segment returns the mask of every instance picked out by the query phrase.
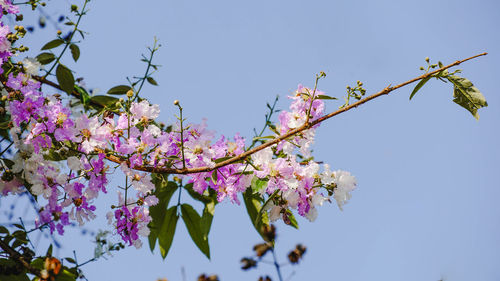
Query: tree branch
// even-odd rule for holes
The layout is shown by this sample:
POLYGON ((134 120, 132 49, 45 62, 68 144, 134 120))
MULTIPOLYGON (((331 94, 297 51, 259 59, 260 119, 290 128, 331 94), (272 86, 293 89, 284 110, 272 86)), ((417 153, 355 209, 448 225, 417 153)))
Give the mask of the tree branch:
MULTIPOLYGON (((458 60, 453 63, 449 64, 431 72, 426 73, 422 75, 399 84, 395 86, 388 86, 382 90, 359 101, 323 116, 311 122, 306 123, 300 127, 292 130, 272 140, 266 142, 254 148, 224 161, 220 162, 213 166, 208 166, 188 169, 186 168, 179 169, 148 166, 136 166, 132 168, 136 170, 154 173, 179 174, 188 174, 212 171, 233 163, 246 160, 246 158, 259 151, 276 144, 288 138, 306 130, 328 119, 357 107, 369 101, 384 95, 386 95, 395 90, 415 82, 429 77, 442 71, 478 57, 487 55, 486 52, 462 60, 458 60)), ((113 155, 109 155, 110 151, 105 151, 100 149, 96 149, 97 152, 102 153, 107 153, 106 158, 110 161, 114 162, 118 164, 127 160, 113 155)))

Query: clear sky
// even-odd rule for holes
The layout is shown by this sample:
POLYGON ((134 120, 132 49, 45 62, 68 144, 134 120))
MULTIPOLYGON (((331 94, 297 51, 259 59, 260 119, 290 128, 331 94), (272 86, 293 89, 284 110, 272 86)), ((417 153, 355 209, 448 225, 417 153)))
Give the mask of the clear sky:
MULTIPOLYGON (((89 33, 81 46, 81 59, 75 66, 67 57, 66 63, 84 77, 88 87, 101 89, 101 94, 113 86, 126 83, 125 77, 142 75, 144 68, 139 58, 156 35, 162 45, 155 62, 163 65, 154 76, 161 86, 144 88, 144 94, 150 101, 161 105, 161 119, 167 123, 175 121, 173 99, 180 99, 189 122, 198 122, 207 117, 209 127, 224 135, 231 136, 238 132, 250 139, 254 127, 261 128, 267 104, 280 94, 279 108, 288 108, 287 96, 301 83, 313 87, 315 73, 325 70, 327 77, 320 82, 319 88, 332 96, 343 97, 346 84, 354 85, 360 79, 370 94, 418 75, 426 57, 448 63, 486 51, 489 55, 463 65, 464 73, 486 96, 490 107, 479 112, 481 119, 477 122, 467 111, 452 103, 452 86, 433 80, 409 103, 408 98, 412 88, 404 88, 330 120, 319 128, 314 151, 315 158, 352 173, 358 178, 358 188, 342 213, 333 203, 320 207, 318 220, 314 224, 299 218, 300 229, 296 230, 279 223, 277 249, 282 262, 290 249, 300 242, 309 248, 300 266, 283 268, 286 277, 295 272, 291 280, 336 280, 431 281, 500 280, 500 186, 498 178, 500 170, 500 97, 494 83, 498 82, 500 9, 499 1, 429 0, 336 1, 330 0, 176 1, 166 0, 144 1, 96 1, 90 3, 90 10, 81 27, 89 33)), ((276 275, 271 266, 248 272, 239 270, 239 258, 251 254, 251 246, 261 241, 249 222, 244 207, 225 202, 217 207, 210 237, 212 260, 208 261, 192 243, 183 224, 179 222, 172 249, 164 262, 158 252, 152 255, 146 243, 142 250, 126 249, 109 259, 86 265, 84 269, 89 280, 152 280, 165 276, 169 280, 182 280, 181 268, 185 269, 187 280, 194 280, 201 272, 217 273, 222 280, 256 280, 259 274, 276 275)), ((74 247, 82 260, 92 255, 89 237, 71 233, 62 240, 64 247, 59 253, 70 256, 74 247)), ((68 10, 68 1, 49 1, 46 13, 54 18, 68 10)), ((50 38, 45 31, 34 35, 42 37, 27 45, 36 51, 50 38)), ((104 210, 116 200, 114 191, 108 197, 97 206, 104 210)), ((106 229, 102 219, 88 227, 106 229)), ((329 111, 335 110, 340 104, 333 102, 326 105, 329 111)))

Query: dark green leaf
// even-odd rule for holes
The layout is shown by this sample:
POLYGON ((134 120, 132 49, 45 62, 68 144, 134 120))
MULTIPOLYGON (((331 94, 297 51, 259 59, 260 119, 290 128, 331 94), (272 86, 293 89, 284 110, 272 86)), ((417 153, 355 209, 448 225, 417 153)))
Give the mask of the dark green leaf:
POLYGON ((75 62, 79 59, 80 55, 80 50, 78 46, 74 44, 71 44, 69 47, 71 51, 72 56, 75 62))
POLYGON ((204 203, 205 204, 211 202, 213 199, 210 197, 200 194, 197 192, 193 190, 193 183, 188 184, 184 185, 185 190, 187 190, 191 197, 196 200, 204 203))
POLYGON ((111 96, 99 95, 95 96, 92 96, 90 100, 99 104, 100 104, 105 107, 114 107, 116 103, 119 99, 111 96))
MULTIPOLYGON (((4 271, 3 273, 0 269, 0 280, 3 281, 27 281, 31 280, 27 277, 25 269, 21 269, 21 272, 18 274, 9 274, 4 275, 4 271)), ((13 260, 7 259, 0 259, 0 268, 15 268, 19 265, 13 260)))
POLYGON ((86 109, 88 105, 90 100, 90 96, 87 91, 83 88, 77 85, 74 86, 75 91, 79 94, 79 97, 81 102, 84 106, 86 109))
POLYGON ((73 259, 68 257, 64 259, 70 263, 75 264, 76 264, 76 261, 73 259))
POLYGON ((0 233, 10 234, 9 233, 9 232, 7 228, 3 226, 0 226, 0 233))
POLYGON ((50 256, 48 257, 52 256, 53 249, 53 245, 51 244, 47 250, 46 255, 46 256, 50 256))
POLYGON ((0 128, 3 129, 8 129, 9 127, 9 123, 12 121, 4 121, 6 122, 1 122, 0 124, 0 128))
POLYGON ((55 55, 51 53, 45 52, 40 54, 36 57, 36 58, 38 62, 43 65, 46 65, 50 63, 55 60, 55 55))
POLYGON ((253 193, 251 188, 247 188, 247 190, 243 193, 243 197, 248 214, 251 221, 254 227, 264 240, 266 239, 262 232, 263 228, 262 227, 269 224, 269 220, 266 212, 262 211, 262 203, 263 199, 259 194, 253 193))
POLYGON ((109 92, 106 93, 113 95, 125 95, 131 88, 130 86, 124 85, 119 85, 114 87, 107 91, 109 92))
POLYGON ((420 90, 431 77, 430 75, 429 77, 427 77, 419 81, 419 82, 415 87, 412 92, 409 98, 411 100, 416 93, 420 90))
POLYGON ((210 253, 207 235, 202 232, 201 223, 201 218, 191 205, 186 204, 182 204, 181 207, 182 218, 191 237, 193 241, 203 254, 210 260, 210 253))
POLYGON ((147 77, 147 81, 151 84, 157 86, 158 86, 158 83, 151 77, 147 77))
POLYGON ((45 44, 41 49, 42 50, 46 50, 55 48, 59 46, 65 42, 61 39, 55 39, 45 44))
POLYGON ((157 238, 163 224, 167 207, 172 196, 178 188, 178 185, 173 182, 167 180, 166 176, 161 175, 157 174, 153 174, 153 182, 156 188, 153 194, 159 199, 158 204, 149 208, 150 215, 152 220, 148 226, 150 230, 150 233, 148 238, 151 251, 153 251, 155 247, 157 238))
POLYGON ((232 158, 231 156, 226 156, 228 157, 224 157, 216 159, 214 161, 216 164, 232 158))
POLYGON ((454 88, 453 101, 469 111, 478 121, 479 116, 477 110, 488 105, 486 100, 482 93, 473 85, 471 81, 465 78, 452 75, 446 77, 450 82, 454 84, 454 88))
POLYGON ((38 269, 43 269, 44 267, 44 259, 40 257, 37 258, 31 262, 31 266, 38 269))
POLYGON ((206 203, 205 205, 201 219, 201 227, 202 233, 206 234, 208 238, 208 235, 210 231, 213 218, 215 209, 215 202, 213 201, 214 202, 206 203))
POLYGON ((164 220, 158 234, 158 239, 160 250, 161 255, 164 260, 171 246, 175 232, 176 227, 178 219, 177 206, 174 206, 170 208, 165 212, 164 220))
POLYGON ((9 169, 13 169, 12 168, 15 163, 12 160, 4 158, 2 158, 2 160, 4 163, 5 164, 6 164, 9 169))
POLYGON ((56 75, 59 85, 63 91, 64 91, 69 94, 73 91, 74 87, 75 80, 72 73, 68 68, 61 64, 59 64, 56 70, 56 75))

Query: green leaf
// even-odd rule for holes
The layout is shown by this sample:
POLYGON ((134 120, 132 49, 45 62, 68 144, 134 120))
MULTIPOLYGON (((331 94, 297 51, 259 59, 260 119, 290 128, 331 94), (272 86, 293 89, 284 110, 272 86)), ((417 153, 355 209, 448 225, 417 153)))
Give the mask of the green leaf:
POLYGON ((276 190, 266 201, 262 206, 262 207, 259 211, 259 213, 256 219, 256 222, 263 221, 269 223, 269 219, 267 217, 267 212, 265 211, 270 203, 274 201, 273 200, 277 195, 279 192, 279 190, 276 190), (264 217, 265 215, 265 219, 264 217))
POLYGON ((466 109, 478 120, 479 116, 477 110, 488 105, 486 100, 483 94, 473 85, 471 81, 465 78, 453 75, 449 75, 447 78, 454 86, 454 92, 453 97, 454 97, 453 101, 459 105, 466 109))
POLYGON ((108 90, 107 94, 114 95, 123 95, 127 93, 131 88, 130 86, 124 85, 119 85, 114 87, 109 90, 108 90))
POLYGON ((80 50, 78 46, 74 44, 71 44, 69 47, 71 51, 72 56, 75 62, 79 59, 80 55, 80 50))
POLYGON ((63 91, 64 91, 70 95, 74 88, 75 81, 74 77, 72 73, 68 68, 61 64, 59 64, 56 70, 56 75, 59 85, 63 91))
POLYGON ((243 197, 248 214, 251 221, 254 227, 259 234, 264 240, 266 239, 262 231, 262 227, 265 225, 269 225, 269 218, 268 220, 267 212, 263 212, 262 198, 258 193, 253 193, 251 188, 247 188, 247 190, 243 193, 243 197))
POLYGON ((317 98, 315 99, 330 100, 337 100, 337 98, 336 97, 332 97, 327 95, 319 95, 315 97, 317 98))
POLYGON ((295 217, 292 212, 288 209, 285 210, 287 211, 285 211, 288 218, 288 222, 290 223, 285 223, 297 229, 299 228, 298 223, 295 217))
POLYGON ((90 96, 87 91, 83 88, 77 85, 74 85, 74 90, 79 94, 81 103, 83 104, 85 108, 88 106, 90 100, 90 96))
POLYGON ((410 95, 409 100, 411 100, 416 93, 420 90, 431 77, 430 75, 429 77, 427 77, 419 81, 419 82, 415 87, 410 95))
POLYGON ((255 192, 259 193, 263 190, 267 188, 268 184, 268 180, 263 180, 255 176, 252 179, 251 184, 251 188, 253 192, 255 192))
POLYGON ((0 122, 0 128, 3 129, 8 129, 9 127, 9 123, 12 121, 7 121, 3 122, 0 122))
POLYGON ((188 191, 188 192, 192 198, 205 204, 210 202, 214 199, 211 197, 200 194, 193 189, 193 183, 191 183, 189 184, 184 185, 185 190, 188 191))
POLYGON ((42 50, 47 50, 55 48, 63 44, 64 42, 64 40, 60 39, 55 39, 45 44, 41 49, 42 50))
POLYGON ((158 86, 158 83, 151 77, 147 77, 147 81, 151 84, 157 86, 158 86))
POLYGON ((48 257, 52 256, 53 249, 53 245, 51 244, 47 250, 46 255, 46 256, 50 256, 48 257))
POLYGON ((68 269, 65 268, 56 276, 55 281, 75 281, 76 279, 76 275, 68 270, 68 269))
POLYGON ((105 107, 114 107, 117 101, 119 101, 119 99, 111 96, 99 95, 95 96, 94 96, 89 99, 93 102, 95 102, 104 106, 105 107))
MULTIPOLYGON (((31 280, 27 277, 26 272, 23 268, 19 274, 11 274, 5 275, 0 270, 0 280, 3 281, 27 281, 31 280)), ((3 267, 10 268, 15 268, 19 265, 13 260, 7 259, 0 259, 0 268, 5 268, 3 267)))
POLYGON ((218 178, 218 174, 217 170, 214 170, 211 175, 211 179, 215 186, 217 184, 218 178))
POLYGON ((158 238, 161 256, 164 260, 167 255, 172 243, 178 219, 179 218, 177 212, 177 206, 170 207, 165 213, 164 220, 158 234, 158 238))
POLYGON ((221 162, 225 161, 232 158, 231 156, 229 156, 220 158, 214 160, 215 163, 217 164, 221 162))
POLYGON ((148 237, 149 245, 152 252, 155 247, 157 239, 165 218, 165 214, 169 203, 172 196, 178 188, 178 185, 175 183, 167 180, 163 175, 153 174, 153 183, 155 184, 156 188, 153 194, 159 199, 158 204, 149 208, 149 212, 152 219, 148 226, 150 230, 150 233, 148 237))
POLYGON ((207 238, 210 231, 213 218, 215 209, 215 201, 213 201, 209 203, 206 203, 203 212, 201 219, 201 227, 202 233, 206 234, 207 238))
POLYGON ((0 226, 0 233, 10 234, 9 233, 9 232, 7 228, 3 226, 0 226))
POLYGON ((43 65, 46 65, 50 63, 55 60, 55 55, 51 53, 45 52, 44 53, 40 53, 36 58, 38 62, 43 65))
POLYGON ((193 241, 203 254, 210 260, 210 253, 207 234, 202 232, 201 223, 201 218, 191 205, 186 204, 182 204, 181 207, 182 218, 191 237, 193 241))

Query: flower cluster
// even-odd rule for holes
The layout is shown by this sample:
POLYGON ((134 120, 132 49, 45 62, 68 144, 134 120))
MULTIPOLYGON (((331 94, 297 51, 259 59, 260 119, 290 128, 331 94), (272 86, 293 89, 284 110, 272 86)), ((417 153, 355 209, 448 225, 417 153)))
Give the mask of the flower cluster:
MULTIPOLYGON (((24 68, 19 68, 12 64, 8 72, 3 74, 4 84, 2 100, 10 117, 9 134, 16 151, 10 164, 5 163, 0 181, 0 192, 3 196, 27 191, 37 198, 38 203, 46 202, 39 210, 38 225, 47 225, 52 230, 61 234, 72 219, 81 225, 95 217, 96 200, 101 192, 106 193, 108 189, 108 175, 112 172, 108 160, 118 163, 125 176, 124 194, 118 191, 118 205, 107 216, 119 236, 128 244, 140 247, 141 243, 139 236, 146 236, 150 233, 147 226, 151 219, 148 208, 157 204, 159 199, 153 195, 155 188, 150 174, 138 171, 140 167, 181 169, 186 170, 204 167, 212 171, 186 174, 183 178, 197 192, 202 194, 209 188, 216 192, 218 201, 228 200, 239 204, 238 195, 251 187, 257 192, 272 199, 265 206, 270 213, 271 220, 282 218, 287 222, 292 209, 311 220, 317 217, 317 208, 332 195, 341 209, 356 185, 356 179, 347 172, 341 171, 330 172, 328 164, 321 173, 320 165, 312 160, 311 151, 317 125, 297 133, 273 146, 261 150, 241 161, 215 168, 218 162, 240 155, 246 150, 244 138, 237 134, 232 139, 222 136, 216 139, 215 132, 208 130, 205 120, 200 124, 184 124, 182 118, 167 131, 155 121, 160 112, 159 106, 127 94, 128 99, 118 102, 119 112, 74 115, 70 107, 63 102, 58 95, 47 95, 42 92, 40 82, 34 79, 41 66, 34 58, 26 58, 19 63, 24 68)), ((276 125, 270 126, 278 137, 300 128, 321 117, 324 112, 324 103, 319 97, 324 93, 301 86, 288 98, 292 101, 288 111, 281 111, 276 125)), ((11 42, 7 39, 9 27, 0 22, 0 61, 2 65, 12 59, 11 42)), ((0 0, 0 5, 4 12, 17 13, 18 9, 7 0, 0 0)))

